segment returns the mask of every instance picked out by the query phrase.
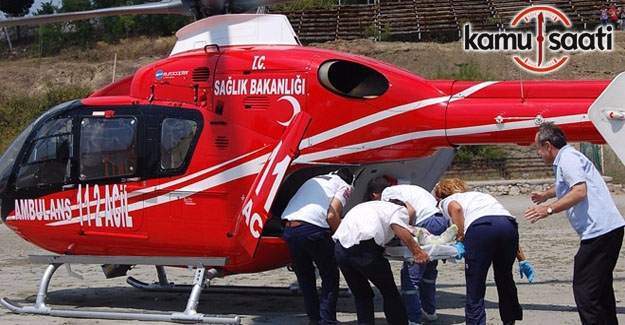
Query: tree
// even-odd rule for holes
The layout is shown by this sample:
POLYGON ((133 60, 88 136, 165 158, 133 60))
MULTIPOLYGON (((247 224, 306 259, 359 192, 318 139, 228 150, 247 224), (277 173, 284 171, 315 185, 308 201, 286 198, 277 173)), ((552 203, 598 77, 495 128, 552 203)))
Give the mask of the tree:
MULTIPOLYGON (((73 31, 72 34, 73 42, 84 47, 88 47, 89 45, 94 43, 96 38, 94 34, 94 29, 91 20, 79 20, 68 22, 69 29, 73 31)), ((80 11, 91 10, 94 9, 90 0, 63 0, 61 12, 73 12, 80 11)))
MULTIPOLYGON (((58 53, 65 45, 65 42, 63 30, 63 24, 55 23, 57 24, 48 24, 38 27, 39 47, 40 55, 45 56, 58 53)), ((34 15, 46 15, 58 13, 59 8, 57 7, 51 2, 44 2, 34 15)))
MULTIPOLYGON (((10 17, 18 17, 23 16, 28 13, 30 9, 34 2, 34 0, 0 0, 0 10, 6 14, 10 17)), ((20 39, 20 30, 18 25, 17 30, 17 38, 20 39)))
POLYGON ((2 11, 11 17, 17 17, 26 15, 29 11, 35 0, 25 0, 27 1, 19 0, 0 0, 0 11, 2 11))
POLYGON ((42 3, 40 8, 39 8, 35 14, 37 15, 52 14, 56 13, 58 11, 58 7, 55 6, 52 2, 53 1, 48 1, 50 2, 46 2, 42 3))

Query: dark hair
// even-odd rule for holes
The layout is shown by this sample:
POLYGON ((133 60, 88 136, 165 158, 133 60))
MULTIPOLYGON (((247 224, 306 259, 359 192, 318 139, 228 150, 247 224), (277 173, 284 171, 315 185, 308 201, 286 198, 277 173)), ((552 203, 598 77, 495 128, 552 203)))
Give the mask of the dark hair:
POLYGON ((334 173, 347 183, 350 184, 352 184, 353 180, 353 174, 350 169, 346 168, 347 167, 343 167, 334 172, 334 173))
POLYGON ((551 143, 555 148, 560 149, 566 145, 567 141, 565 136, 562 130, 552 122, 547 122, 542 124, 541 124, 538 130, 538 143, 542 145, 547 142, 551 143))
POLYGON ((399 205, 403 207, 407 207, 406 206, 405 202, 402 201, 397 199, 392 199, 388 200, 388 202, 393 203, 397 205, 399 205))
POLYGON ((368 183, 367 188, 367 192, 369 196, 374 193, 381 193, 386 187, 391 186, 391 184, 388 178, 388 177, 381 176, 373 179, 368 183))

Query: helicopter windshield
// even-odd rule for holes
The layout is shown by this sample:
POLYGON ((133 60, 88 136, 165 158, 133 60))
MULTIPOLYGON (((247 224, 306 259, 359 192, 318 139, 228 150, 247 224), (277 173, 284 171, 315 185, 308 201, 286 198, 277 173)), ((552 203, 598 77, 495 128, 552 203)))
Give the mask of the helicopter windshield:
MULTIPOLYGON (((49 119, 50 117, 68 109, 78 101, 74 100, 60 104, 50 109, 33 122, 25 129, 20 133, 5 152, 0 158, 0 193, 4 192, 6 188, 12 171, 19 154, 22 148, 34 129, 41 121, 49 119)), ((45 132, 45 130, 41 130, 37 133, 45 132)))

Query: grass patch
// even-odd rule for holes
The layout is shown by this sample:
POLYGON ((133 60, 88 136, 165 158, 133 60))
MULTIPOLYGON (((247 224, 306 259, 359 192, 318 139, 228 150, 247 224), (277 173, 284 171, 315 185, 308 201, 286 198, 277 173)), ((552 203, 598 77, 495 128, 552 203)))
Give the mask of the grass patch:
POLYGON ((36 94, 0 94, 0 152, 3 153, 17 135, 31 122, 48 109, 60 103, 74 99, 86 97, 92 90, 81 86, 49 86, 42 93, 36 94))
POLYGON ((455 67, 450 70, 444 71, 439 68, 436 73, 433 79, 451 79, 456 80, 479 81, 491 80, 495 79, 492 75, 484 71, 476 62, 470 61, 471 62, 464 63, 454 64, 455 67))

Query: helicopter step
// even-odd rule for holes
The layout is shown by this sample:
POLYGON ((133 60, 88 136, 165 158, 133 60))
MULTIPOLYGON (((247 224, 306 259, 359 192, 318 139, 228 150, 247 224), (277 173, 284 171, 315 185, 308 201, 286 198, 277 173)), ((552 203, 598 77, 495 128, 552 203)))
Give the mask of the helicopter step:
MULTIPOLYGON (((210 283, 203 289, 202 293, 250 294, 280 296, 294 296, 302 294, 296 283, 286 287, 251 286, 233 285, 235 286, 225 285, 210 285, 210 283)), ((138 289, 146 291, 163 292, 184 292, 189 291, 192 285, 179 285, 168 281, 166 272, 163 266, 156 266, 158 282, 148 283, 138 280, 131 276, 127 278, 127 283, 131 286, 138 289)), ((339 297, 350 297, 351 295, 347 288, 339 288, 339 297)))
POLYGON ((74 256, 62 255, 58 256, 44 255, 42 256, 29 256, 32 263, 49 263, 41 279, 35 303, 30 306, 23 306, 7 298, 0 299, 0 304, 14 313, 25 314, 45 315, 59 317, 85 318, 123 320, 159 321, 193 323, 234 324, 240 324, 240 316, 226 316, 208 315, 196 312, 200 294, 208 282, 219 274, 215 268, 206 268, 212 266, 223 266, 226 258, 184 257, 153 257, 131 256, 74 256), (187 266, 194 269, 193 285, 188 287, 191 291, 185 310, 181 312, 131 312, 58 309, 48 306, 45 301, 51 279, 57 269, 62 265, 70 262, 74 264, 121 264, 144 265, 156 264, 157 266, 168 265, 187 266))

